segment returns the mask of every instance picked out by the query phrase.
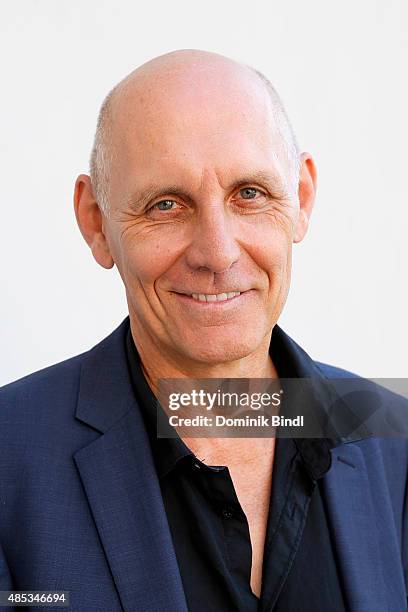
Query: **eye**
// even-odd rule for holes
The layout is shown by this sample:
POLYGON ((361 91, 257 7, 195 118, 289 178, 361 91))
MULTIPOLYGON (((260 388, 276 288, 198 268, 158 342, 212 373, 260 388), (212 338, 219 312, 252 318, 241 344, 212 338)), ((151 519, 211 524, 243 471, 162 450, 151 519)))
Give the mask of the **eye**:
POLYGON ((243 199, 255 199, 255 198, 257 194, 258 193, 262 195, 266 195, 258 189, 253 187, 245 187, 239 191, 243 199))
POLYGON ((170 210, 172 209, 172 205, 176 203, 175 201, 171 200, 164 200, 157 203, 152 206, 153 209, 156 208, 163 211, 170 210))

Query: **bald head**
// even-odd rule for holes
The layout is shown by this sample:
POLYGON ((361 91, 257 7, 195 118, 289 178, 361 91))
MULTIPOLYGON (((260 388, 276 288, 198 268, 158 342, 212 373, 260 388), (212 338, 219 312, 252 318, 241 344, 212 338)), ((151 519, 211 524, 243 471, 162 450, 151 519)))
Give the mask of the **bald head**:
MULTIPOLYGON (((275 131, 279 137, 279 155, 283 164, 287 167, 288 189, 296 196, 300 165, 299 151, 295 136, 279 96, 268 79, 259 71, 218 54, 197 50, 179 50, 154 58, 133 71, 115 86, 106 97, 100 109, 90 162, 90 173, 93 190, 98 203, 104 214, 108 216, 110 205, 110 175, 113 168, 129 145, 129 130, 137 140, 138 125, 144 127, 159 116, 165 116, 170 106, 174 115, 190 113, 193 118, 190 125, 193 130, 194 113, 202 119, 208 111, 208 117, 223 113, 232 115, 237 112, 247 115, 256 107, 265 117, 264 128, 275 131)), ((173 121, 167 118, 164 127, 173 121)))

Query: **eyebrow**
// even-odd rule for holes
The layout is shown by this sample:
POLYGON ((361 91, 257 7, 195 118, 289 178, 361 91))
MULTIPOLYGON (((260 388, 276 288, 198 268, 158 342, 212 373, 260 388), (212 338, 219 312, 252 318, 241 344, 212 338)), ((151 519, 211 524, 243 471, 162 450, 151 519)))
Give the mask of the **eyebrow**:
MULTIPOLYGON (((130 196, 126 198, 126 204, 132 208, 140 210, 149 202, 160 196, 170 195, 177 196, 192 201, 195 197, 179 184, 168 184, 166 185, 151 185, 142 190, 133 192, 130 196)), ((227 187, 227 191, 235 190, 244 185, 255 183, 264 183, 275 197, 282 197, 286 192, 285 184, 280 175, 269 171, 256 171, 247 174, 234 181, 227 187)))

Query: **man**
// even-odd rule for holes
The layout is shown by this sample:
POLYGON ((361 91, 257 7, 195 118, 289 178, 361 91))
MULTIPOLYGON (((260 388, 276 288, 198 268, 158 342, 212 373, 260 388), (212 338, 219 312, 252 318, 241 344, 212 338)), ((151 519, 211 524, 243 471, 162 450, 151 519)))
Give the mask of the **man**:
MULTIPOLYGON (((289 290, 292 245, 305 237, 315 197, 316 171, 312 156, 300 152, 277 93, 260 73, 217 54, 186 49, 158 57, 138 68, 114 88, 102 105, 91 160, 91 176, 80 175, 76 182, 74 200, 77 223, 97 262, 106 269, 116 265, 125 286, 129 315, 113 333, 91 350, 1 388, 0 581, 1 589, 70 591, 70 610, 143 612, 192 611, 307 611, 398 612, 406 609, 407 533, 406 511, 407 440, 370 437, 284 438, 157 437, 155 405, 160 379, 188 378, 201 379, 310 379, 319 394, 327 380, 353 376, 345 371, 315 362, 277 326, 289 290)), ((357 414, 360 406, 342 403, 341 415, 357 414)))

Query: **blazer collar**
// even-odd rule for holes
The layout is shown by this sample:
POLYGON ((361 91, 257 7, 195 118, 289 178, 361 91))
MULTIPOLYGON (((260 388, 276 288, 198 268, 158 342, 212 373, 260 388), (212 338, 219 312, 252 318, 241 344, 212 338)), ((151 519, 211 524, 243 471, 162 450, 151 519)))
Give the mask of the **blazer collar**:
POLYGON ((129 317, 126 317, 118 327, 102 341, 85 354, 81 368, 79 392, 79 397, 76 410, 76 418, 102 433, 108 431, 113 424, 134 407, 134 398, 131 391, 129 376, 125 361, 124 346, 124 338, 129 325, 129 317))

